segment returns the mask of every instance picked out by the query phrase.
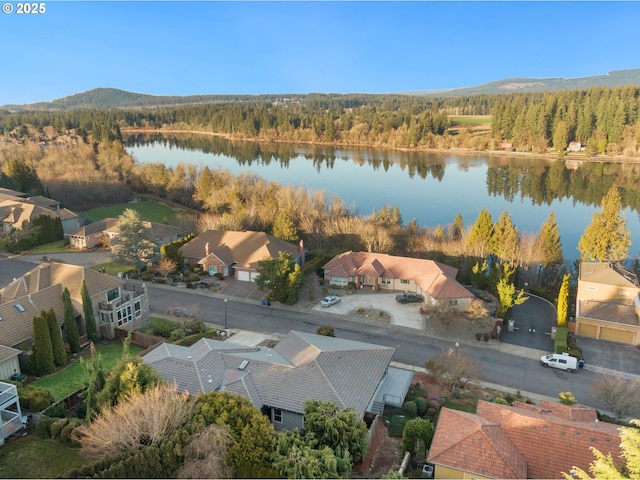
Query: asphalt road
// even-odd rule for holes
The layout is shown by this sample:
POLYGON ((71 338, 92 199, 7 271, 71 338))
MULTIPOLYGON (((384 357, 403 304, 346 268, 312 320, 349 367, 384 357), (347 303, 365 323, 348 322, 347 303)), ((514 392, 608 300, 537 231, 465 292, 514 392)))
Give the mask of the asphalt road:
MULTIPOLYGON (((441 352, 455 346, 451 341, 429 337, 414 329, 353 320, 315 310, 274 306, 269 307, 228 300, 226 311, 228 328, 253 331, 270 335, 283 336, 291 329, 314 333, 320 325, 333 325, 337 337, 389 346, 396 348, 393 360, 411 366, 424 367, 426 361, 441 352)), ((557 400, 559 392, 571 391, 579 402, 605 411, 603 406, 590 399, 591 384, 596 376, 594 372, 586 370, 571 373, 542 367, 537 359, 509 353, 510 345, 491 346, 466 344, 459 347, 461 351, 482 365, 486 382, 557 400)), ((194 309, 204 321, 220 327, 224 325, 225 311, 223 298, 148 285, 148 290, 152 313, 163 314, 169 306, 184 305, 194 309)))

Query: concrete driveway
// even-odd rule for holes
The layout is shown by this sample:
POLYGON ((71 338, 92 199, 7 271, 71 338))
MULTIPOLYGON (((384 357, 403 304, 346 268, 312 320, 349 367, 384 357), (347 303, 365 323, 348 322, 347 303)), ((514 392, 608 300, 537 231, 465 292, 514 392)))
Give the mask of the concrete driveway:
POLYGON ((420 313, 420 307, 425 304, 402 304, 395 301, 395 295, 398 293, 391 293, 355 292, 355 293, 341 296, 341 302, 330 307, 322 307, 319 303, 312 308, 315 310, 320 310, 324 312, 339 315, 345 315, 359 308, 383 311, 390 315, 391 321, 391 325, 399 326, 422 330, 425 328, 424 321, 420 313))

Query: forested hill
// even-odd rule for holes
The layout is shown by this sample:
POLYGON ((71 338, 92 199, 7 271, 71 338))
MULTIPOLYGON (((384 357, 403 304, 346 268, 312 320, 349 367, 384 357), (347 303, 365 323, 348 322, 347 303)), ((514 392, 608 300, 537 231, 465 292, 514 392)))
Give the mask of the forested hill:
MULTIPOLYGON (((294 102, 315 94, 216 95, 162 96, 135 93, 112 88, 98 88, 51 101, 24 105, 6 105, 0 108, 14 112, 29 110, 33 111, 87 109, 106 109, 156 107, 163 107, 196 104, 235 103, 240 102, 279 103, 294 102)), ((396 94, 445 98, 516 93, 545 92, 567 90, 582 90, 594 87, 610 87, 631 85, 640 86, 640 69, 613 71, 603 75, 567 79, 563 78, 538 79, 534 78, 510 78, 472 87, 432 91, 395 92, 396 94)))
POLYGON ((433 91, 422 91, 404 92, 410 95, 418 95, 434 97, 459 97, 483 94, 488 95, 516 93, 547 92, 566 90, 582 90, 594 87, 609 87, 633 85, 640 86, 640 69, 611 71, 604 75, 572 78, 568 79, 564 78, 511 78, 492 82, 477 86, 462 88, 433 91))
MULTIPOLYGON (((259 96, 247 95, 201 95, 179 96, 160 96, 137 93, 111 88, 97 88, 92 90, 47 102, 41 102, 24 105, 7 105, 0 108, 12 111, 34 110, 38 111, 84 109, 107 109, 168 106, 175 106, 193 104, 203 104, 237 102, 243 102, 259 98, 265 101, 274 101, 283 95, 263 95, 259 96)), ((296 97, 296 95, 287 96, 287 98, 296 97)))

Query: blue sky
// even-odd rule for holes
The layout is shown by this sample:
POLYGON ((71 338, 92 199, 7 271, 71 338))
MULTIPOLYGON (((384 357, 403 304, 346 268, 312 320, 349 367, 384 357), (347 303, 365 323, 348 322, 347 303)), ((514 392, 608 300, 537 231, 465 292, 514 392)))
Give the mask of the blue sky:
POLYGON ((45 14, 16 15, 17 2, 9 1, 15 12, 0 15, 0 105, 47 101, 99 87, 113 87, 136 92, 163 95, 216 94, 399 92, 471 86, 510 77, 576 77, 604 74, 612 70, 640 68, 640 3, 632 2, 256 2, 131 2, 47 1, 45 14))

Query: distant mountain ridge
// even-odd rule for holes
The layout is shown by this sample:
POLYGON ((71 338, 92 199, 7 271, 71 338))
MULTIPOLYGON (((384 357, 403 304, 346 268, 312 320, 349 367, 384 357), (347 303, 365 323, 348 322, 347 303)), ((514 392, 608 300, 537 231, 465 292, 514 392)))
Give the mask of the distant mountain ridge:
POLYGON ((546 92, 564 90, 580 90, 595 87, 610 87, 630 85, 640 86, 640 69, 629 69, 612 71, 604 75, 570 78, 509 78, 488 83, 477 86, 433 91, 420 91, 402 92, 409 95, 440 97, 455 97, 485 94, 489 95, 515 93, 546 92))
MULTIPOLYGON (((41 102, 23 105, 7 105, 0 107, 2 109, 13 111, 35 110, 40 111, 53 110, 138 108, 213 103, 240 102, 261 99, 268 101, 282 100, 284 98, 305 98, 305 94, 230 95, 216 95, 160 96, 130 92, 113 88, 97 88, 92 90, 47 102, 41 102)), ((471 87, 423 91, 394 92, 394 94, 436 97, 458 97, 482 94, 491 95, 521 92, 542 92, 564 90, 584 89, 601 86, 611 87, 629 85, 640 86, 640 69, 612 71, 604 75, 572 78, 509 78, 471 87)))

